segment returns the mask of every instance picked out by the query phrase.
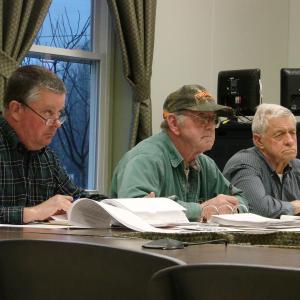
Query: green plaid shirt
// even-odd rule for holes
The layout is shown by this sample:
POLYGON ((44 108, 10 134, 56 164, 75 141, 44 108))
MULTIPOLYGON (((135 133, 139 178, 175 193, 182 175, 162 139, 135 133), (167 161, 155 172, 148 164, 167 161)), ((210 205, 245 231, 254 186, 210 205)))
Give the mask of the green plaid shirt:
POLYGON ((52 151, 47 147, 39 151, 28 151, 20 142, 14 130, 9 125, 3 117, 0 117, 0 223, 18 224, 22 224, 23 220, 23 208, 37 205, 55 195, 60 194, 78 196, 86 196, 83 190, 76 186, 70 179, 65 171, 62 167, 52 151))

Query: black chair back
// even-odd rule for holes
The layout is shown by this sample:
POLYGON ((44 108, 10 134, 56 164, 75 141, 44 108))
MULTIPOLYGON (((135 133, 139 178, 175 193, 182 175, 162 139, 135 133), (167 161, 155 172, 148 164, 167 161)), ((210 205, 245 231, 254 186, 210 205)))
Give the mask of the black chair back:
POLYGON ((163 300, 175 300, 179 299, 190 300, 217 300, 266 300, 299 299, 299 295, 300 269, 295 269, 275 267, 247 265, 207 264, 201 264, 197 265, 190 265, 170 267, 155 273, 150 282, 148 292, 148 299, 163 300))
POLYGON ((163 268, 180 264, 179 260, 158 255, 154 255, 144 252, 126 250, 102 245, 39 240, 9 240, 0 242, 0 298, 4 300, 27 299, 33 300, 38 299, 48 300, 59 299, 70 300, 83 299, 145 299, 149 280, 154 273, 163 268))

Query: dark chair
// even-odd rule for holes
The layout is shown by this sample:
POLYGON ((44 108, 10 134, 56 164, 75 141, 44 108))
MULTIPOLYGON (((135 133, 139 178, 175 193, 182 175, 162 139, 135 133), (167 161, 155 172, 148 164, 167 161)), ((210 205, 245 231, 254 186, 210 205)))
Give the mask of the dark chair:
POLYGON ((26 299, 34 300, 73 299, 146 299, 148 282, 153 274, 160 269, 180 264, 181 261, 163 256, 148 253, 115 248, 104 245, 38 240, 8 240, 0 242, 0 299, 5 300, 26 299))
POLYGON ((299 299, 300 269, 249 265, 210 264, 199 264, 195 265, 190 265, 170 267, 155 273, 150 282, 148 292, 148 299, 162 300, 166 300, 170 299, 175 300, 179 299, 190 300, 196 299, 211 300, 268 300, 299 299))

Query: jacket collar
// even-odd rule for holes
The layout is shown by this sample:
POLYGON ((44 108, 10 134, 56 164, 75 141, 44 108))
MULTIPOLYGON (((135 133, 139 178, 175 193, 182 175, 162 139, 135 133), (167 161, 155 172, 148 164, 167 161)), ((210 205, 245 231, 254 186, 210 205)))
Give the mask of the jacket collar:
MULTIPOLYGON (((173 168, 177 168, 180 164, 182 164, 184 168, 184 160, 182 156, 178 150, 173 143, 166 131, 162 131, 161 134, 165 136, 165 144, 167 148, 167 152, 172 166, 173 168)), ((200 164, 198 160, 196 158, 194 161, 190 163, 190 166, 194 169, 198 171, 200 170, 200 164)))

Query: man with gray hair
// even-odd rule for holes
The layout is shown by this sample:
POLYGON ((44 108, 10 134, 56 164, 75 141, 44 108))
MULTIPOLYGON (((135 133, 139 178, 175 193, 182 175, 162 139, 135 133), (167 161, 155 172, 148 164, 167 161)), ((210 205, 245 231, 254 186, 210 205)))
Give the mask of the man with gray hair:
MULTIPOLYGON (((17 69, 9 78, 4 99, 4 117, 0 116, 0 223, 18 224, 46 220, 51 216, 68 210, 74 197, 89 197, 87 193, 74 184, 58 161, 54 153, 48 147, 57 131, 66 119, 64 112, 66 90, 63 81, 50 71, 38 66, 24 66, 17 69)), ((97 195, 93 198, 106 198, 101 195, 97 195)))
POLYGON ((243 190, 249 202, 249 210, 254 213, 268 217, 277 218, 284 214, 295 215, 300 213, 300 160, 296 159, 297 151, 296 119, 290 110, 282 106, 275 104, 262 104, 258 106, 252 122, 252 130, 254 147, 242 150, 231 157, 225 166, 223 173, 228 180, 237 187, 243 190))
POLYGON ((125 154, 115 169, 112 181, 112 197, 143 197, 149 195, 160 197, 170 197, 185 207, 187 216, 191 221, 207 219, 213 214, 222 213, 231 213, 238 206, 242 212, 248 204, 241 191, 231 186, 211 158, 202 153, 211 149, 215 138, 215 129, 218 123, 218 117, 226 115, 232 111, 229 107, 218 105, 208 91, 200 85, 185 85, 168 96, 164 103, 163 110, 163 116, 162 131, 143 141, 125 154))

